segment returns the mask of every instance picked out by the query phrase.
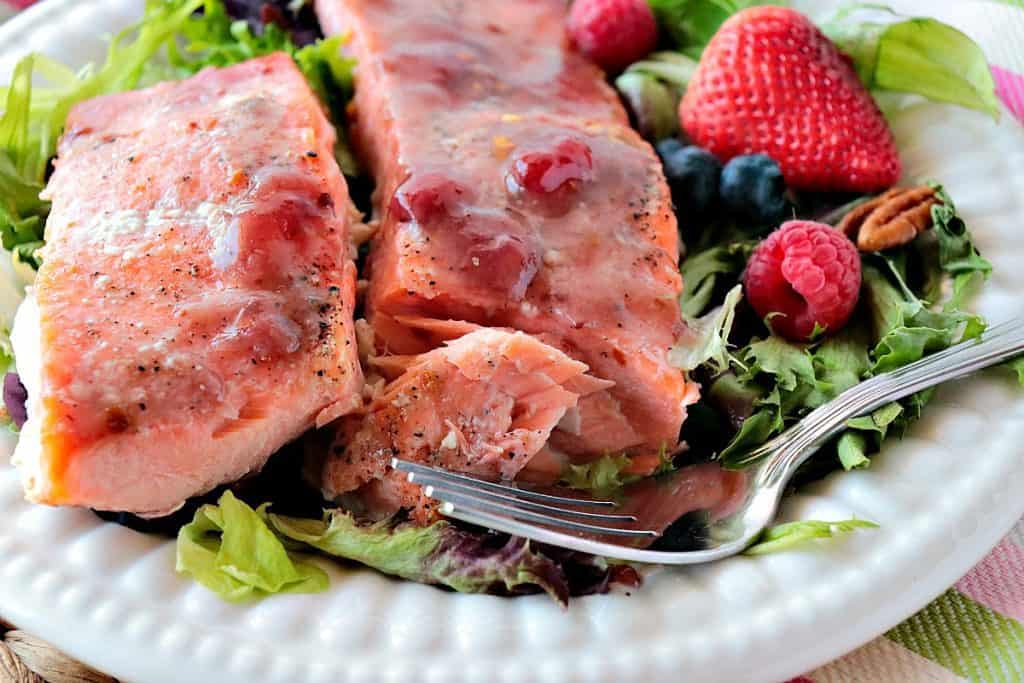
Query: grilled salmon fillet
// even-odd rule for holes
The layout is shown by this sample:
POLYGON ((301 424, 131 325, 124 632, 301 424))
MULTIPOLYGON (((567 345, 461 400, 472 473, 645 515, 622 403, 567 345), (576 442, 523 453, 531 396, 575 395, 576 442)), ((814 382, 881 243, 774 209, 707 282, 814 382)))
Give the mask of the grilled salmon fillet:
POLYGON ((223 69, 208 69, 187 80, 83 102, 71 111, 46 196, 52 200, 44 258, 34 287, 17 316, 14 334, 19 368, 29 394, 28 418, 15 454, 29 500, 155 515, 175 510, 186 499, 260 468, 271 453, 313 426, 326 423, 358 406, 362 383, 353 330, 355 268, 349 256, 348 233, 352 212, 345 181, 334 159, 335 132, 305 80, 288 55, 276 54, 223 69))
POLYGON ((496 0, 467 3, 456 0, 317 0, 315 6, 325 32, 352 36, 346 48, 357 60, 355 97, 350 109, 352 141, 376 180, 375 211, 381 226, 371 245, 367 310, 380 353, 413 354, 427 352, 437 343, 432 335, 406 323, 410 319, 455 320, 528 332, 584 364, 608 387, 581 397, 570 419, 564 419, 544 446, 578 463, 610 453, 628 453, 653 467, 659 451, 675 449, 688 404, 696 400, 696 388, 669 361, 669 351, 686 333, 678 308, 681 284, 676 220, 660 164, 651 147, 630 128, 624 110, 600 72, 569 47, 564 30, 564 0, 496 0))
POLYGON ((418 521, 425 523, 432 519, 433 504, 421 494, 420 486, 407 483, 403 474, 390 470, 389 461, 393 456, 484 476, 516 477, 546 446, 552 431, 568 412, 576 407, 580 398, 606 389, 611 383, 586 375, 586 365, 524 333, 481 327, 420 356, 383 358, 379 361, 400 374, 370 405, 356 427, 337 430, 325 470, 326 493, 332 498, 357 491, 359 500, 375 517, 409 507, 418 521))

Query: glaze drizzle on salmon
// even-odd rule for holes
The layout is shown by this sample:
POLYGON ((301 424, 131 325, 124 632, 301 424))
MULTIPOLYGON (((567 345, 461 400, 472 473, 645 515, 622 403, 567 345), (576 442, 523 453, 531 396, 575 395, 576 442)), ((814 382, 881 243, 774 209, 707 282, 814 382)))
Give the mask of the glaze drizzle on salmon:
POLYGON ((288 55, 277 54, 223 69, 208 69, 188 80, 86 101, 71 111, 46 196, 53 200, 44 259, 31 298, 20 310, 14 335, 22 377, 29 391, 29 417, 15 455, 30 500, 156 515, 171 511, 188 498, 260 468, 270 454, 311 427, 330 421, 358 406, 362 380, 353 331, 355 269, 348 252, 350 204, 345 181, 333 157, 335 132, 305 80, 288 55))
MULTIPOLYGON (((559 0, 484 2, 394 0, 317 0, 316 8, 325 32, 351 34, 348 50, 357 59, 355 100, 350 108, 353 142, 376 179, 375 212, 380 224, 369 259, 368 315, 381 353, 414 354, 429 351, 437 342, 406 319, 456 320, 525 331, 587 365, 591 375, 607 382, 607 388, 581 397, 571 416, 554 429, 546 447, 576 462, 623 451, 653 465, 658 451, 675 449, 688 402, 696 400, 696 389, 669 361, 669 351, 686 333, 679 314, 678 236, 669 193, 654 151, 629 127, 624 110, 598 70, 570 49, 563 31, 566 3, 559 0)), ((330 493, 336 471, 329 469, 325 487, 330 493)))

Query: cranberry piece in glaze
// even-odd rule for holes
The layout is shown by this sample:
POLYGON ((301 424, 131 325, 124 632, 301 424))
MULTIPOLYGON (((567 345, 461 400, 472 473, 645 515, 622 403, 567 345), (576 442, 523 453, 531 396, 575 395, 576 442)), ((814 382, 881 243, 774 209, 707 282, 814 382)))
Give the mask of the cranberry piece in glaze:
POLYGON ((484 289, 500 292, 511 301, 521 301, 538 271, 539 264, 536 253, 517 236, 506 234, 488 235, 470 235, 471 242, 465 252, 462 268, 465 274, 475 280, 484 289))
POLYGON ((408 222, 414 220, 418 223, 424 224, 436 218, 454 214, 460 205, 471 199, 467 188, 457 182, 450 177, 440 173, 425 173, 410 178, 400 186, 391 200, 390 209, 394 216, 401 222, 408 222))
POLYGON ((565 138, 560 141, 549 151, 541 151, 529 152, 518 157, 514 162, 507 178, 509 190, 515 192, 522 190, 538 196, 547 195, 573 188, 588 177, 593 166, 591 151, 586 143, 576 138, 565 138))

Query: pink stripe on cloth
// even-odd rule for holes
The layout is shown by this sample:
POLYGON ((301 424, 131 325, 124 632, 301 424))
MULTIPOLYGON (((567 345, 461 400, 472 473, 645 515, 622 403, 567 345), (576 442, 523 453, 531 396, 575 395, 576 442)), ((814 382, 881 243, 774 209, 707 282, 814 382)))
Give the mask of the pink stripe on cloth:
POLYGON ((24 9, 35 3, 36 0, 2 0, 3 4, 11 5, 17 9, 24 9))
POLYGON ((998 66, 992 65, 991 70, 995 84, 995 90, 998 97, 1002 100, 1017 119, 1024 123, 1024 76, 998 66))
POLYGON ((1024 549, 1009 539, 1004 539, 995 549, 956 584, 956 590, 984 606, 1002 615, 1024 623, 1024 549))

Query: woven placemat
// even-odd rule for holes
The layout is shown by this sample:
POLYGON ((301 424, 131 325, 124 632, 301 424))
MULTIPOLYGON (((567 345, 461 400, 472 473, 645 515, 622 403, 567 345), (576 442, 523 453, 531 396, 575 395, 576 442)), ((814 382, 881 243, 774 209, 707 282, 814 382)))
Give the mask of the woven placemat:
POLYGON ((115 679, 99 672, 66 655, 46 642, 32 635, 18 629, 13 625, 0 619, 0 683, 118 683, 115 679))

